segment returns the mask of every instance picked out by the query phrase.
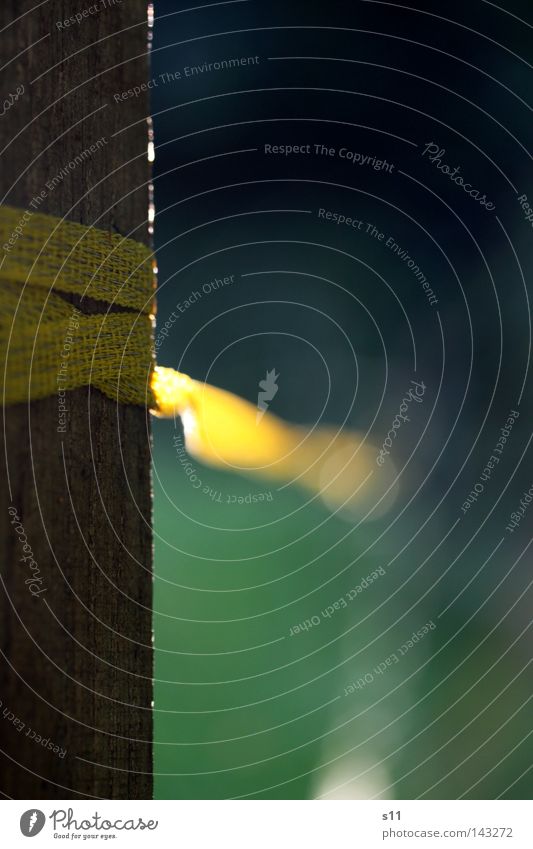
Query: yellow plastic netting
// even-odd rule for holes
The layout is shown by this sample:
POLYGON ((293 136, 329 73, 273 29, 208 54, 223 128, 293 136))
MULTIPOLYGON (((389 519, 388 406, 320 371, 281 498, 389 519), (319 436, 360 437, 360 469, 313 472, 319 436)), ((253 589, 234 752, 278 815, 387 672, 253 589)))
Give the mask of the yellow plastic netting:
POLYGON ((91 384, 119 402, 145 405, 154 401, 147 392, 153 366, 152 319, 154 280, 151 251, 139 242, 93 227, 88 227, 43 214, 2 206, 0 210, 0 244, 4 252, 0 264, 0 355, 4 364, 3 401, 8 404, 46 397, 56 392, 91 384), (57 292, 85 297, 132 310, 87 316, 57 292))
MULTIPOLYGON (((156 366, 153 341, 154 280, 152 251, 141 243, 100 229, 69 222, 53 216, 2 206, 0 210, 0 244, 4 252, 0 264, 0 354, 3 364, 3 403, 27 402, 91 384, 119 403, 148 406, 157 416, 182 418, 187 451, 207 463, 280 480, 294 480, 313 493, 319 492, 328 504, 358 509, 370 504, 376 495, 375 448, 357 434, 328 428, 308 429, 288 424, 268 412, 258 414, 257 407, 235 395, 192 379, 172 369, 156 366), (123 311, 87 315, 82 311, 84 297, 117 306, 123 311), (70 304, 60 293, 78 296, 77 305, 70 304)), ((381 492, 389 475, 379 475, 381 492)))

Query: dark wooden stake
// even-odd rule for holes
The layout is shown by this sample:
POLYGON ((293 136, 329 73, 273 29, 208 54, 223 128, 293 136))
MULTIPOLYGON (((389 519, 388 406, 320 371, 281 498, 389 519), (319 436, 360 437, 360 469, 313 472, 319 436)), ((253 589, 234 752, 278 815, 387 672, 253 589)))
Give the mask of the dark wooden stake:
MULTIPOLYGON (((83 388, 67 394, 68 414, 65 433, 58 433, 58 399, 54 397, 3 411, 2 486, 0 504, 1 585, 0 590, 0 792, 11 798, 152 798, 152 660, 151 635, 152 555, 149 423, 144 408, 117 405, 94 389, 83 388), (28 573, 19 536, 12 523, 9 507, 15 508, 47 591, 34 598, 25 583, 28 573)), ((40 210, 86 224, 98 225, 148 243, 147 221, 149 166, 146 155, 148 102, 147 91, 117 102, 114 96, 147 82, 147 4, 142 0, 106 0, 85 4, 75 0, 52 0, 40 5, 31 0, 3 0, 0 12, 1 102, 23 85, 24 92, 0 119, 1 164, 0 187, 3 202, 26 209, 33 198, 46 191, 40 210), (86 156, 49 191, 46 184, 100 138, 105 139, 96 153, 86 156)), ((84 304, 84 312, 103 308, 84 304)))

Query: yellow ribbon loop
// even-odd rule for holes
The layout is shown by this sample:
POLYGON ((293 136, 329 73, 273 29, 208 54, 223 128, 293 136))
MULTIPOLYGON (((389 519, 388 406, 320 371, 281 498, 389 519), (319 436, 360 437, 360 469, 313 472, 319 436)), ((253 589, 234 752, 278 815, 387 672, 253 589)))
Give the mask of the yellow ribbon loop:
POLYGON ((331 509, 343 508, 356 516, 373 508, 375 518, 387 510, 395 498, 397 487, 394 481, 394 470, 390 463, 387 469, 378 468, 376 463, 377 449, 359 434, 326 426, 312 430, 289 424, 267 411, 259 418, 256 406, 224 390, 194 380, 172 369, 156 366, 152 380, 152 389, 157 402, 156 415, 182 418, 187 451, 203 462, 233 471, 250 473, 280 481, 294 481, 313 494, 319 493, 331 509))
MULTIPOLYGON (((204 463, 284 481, 294 480, 313 493, 320 493, 328 504, 361 511, 376 497, 376 450, 359 436, 326 428, 310 431, 286 423, 269 412, 259 415, 256 406, 223 390, 198 382, 172 369, 155 365, 153 331, 154 264, 151 249, 129 238, 31 211, 4 206, 0 208, 0 243, 4 252, 0 262, 0 355, 4 364, 3 403, 25 402, 84 386, 95 386, 116 402, 148 406, 156 416, 182 418, 187 450, 204 463), (126 309, 88 316, 59 294, 84 297, 126 309)), ((380 491, 390 475, 380 470, 380 491)))

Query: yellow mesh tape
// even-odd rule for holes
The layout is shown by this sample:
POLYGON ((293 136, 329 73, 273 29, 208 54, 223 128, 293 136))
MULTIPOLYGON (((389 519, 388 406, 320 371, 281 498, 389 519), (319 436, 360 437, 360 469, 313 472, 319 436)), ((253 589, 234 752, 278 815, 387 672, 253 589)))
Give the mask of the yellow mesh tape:
POLYGON ((394 491, 392 466, 389 475, 373 475, 376 450, 359 435, 323 427, 313 431, 290 425, 268 412, 258 417, 256 406, 223 390, 195 381, 175 370, 154 365, 152 322, 154 276, 151 251, 142 244, 102 230, 62 221, 58 218, 4 206, 0 208, 0 308, 0 357, 3 364, 3 402, 9 404, 42 398, 86 385, 94 386, 118 402, 148 406, 156 415, 182 418, 187 450, 206 463, 280 480, 294 480, 311 493, 319 493, 330 506, 357 512, 367 508, 377 498, 376 480, 387 494, 394 491), (55 292, 71 293, 133 310, 87 316, 55 292))
POLYGON ((86 226, 63 220, 54 216, 2 206, 0 210, 0 242, 4 256, 0 269, 0 282, 17 282, 31 287, 89 296, 94 299, 149 313, 153 293, 152 253, 144 244, 98 228, 86 226))
POLYGON ((106 231, 61 220, 53 216, 2 206, 0 210, 0 243, 3 253, 0 263, 0 358, 4 365, 3 402, 8 404, 36 399, 91 384, 119 402, 153 406, 154 402, 150 387, 153 364, 152 316, 154 279, 151 250, 140 243, 106 231), (54 291, 74 294, 136 310, 86 316, 54 291))

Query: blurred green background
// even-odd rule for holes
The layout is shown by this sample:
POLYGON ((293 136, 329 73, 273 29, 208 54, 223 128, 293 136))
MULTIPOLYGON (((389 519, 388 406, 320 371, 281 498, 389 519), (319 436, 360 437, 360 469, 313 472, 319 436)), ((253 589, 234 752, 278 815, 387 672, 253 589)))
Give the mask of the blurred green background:
MULTIPOLYGON (((382 443, 412 378, 425 381, 427 392, 394 445, 394 461, 401 472, 398 498, 388 513, 371 521, 335 514, 297 488, 215 471, 192 459, 188 475, 175 448, 182 436, 180 422, 154 420, 155 636, 155 777, 157 798, 529 798, 531 794, 531 591, 530 516, 513 535, 504 529, 531 481, 531 382, 528 367, 529 312, 517 256, 529 281, 532 243, 513 190, 533 193, 528 145, 531 135, 526 68, 528 27, 490 4, 475 2, 459 10, 441 2, 423 3, 418 13, 392 4, 227 3, 185 12, 186 3, 157 1, 152 61, 155 140, 155 235, 159 266, 158 331, 176 308, 180 316, 158 348, 158 360, 256 402, 258 383, 272 367, 281 375, 271 411, 299 424, 345 423, 382 443), (429 279, 439 304, 432 308, 408 267, 373 238, 318 220, 319 207, 371 221, 408 251, 429 279), (263 145, 316 143, 373 154, 396 164, 392 175, 322 157, 266 157, 263 145), (446 149, 445 161, 460 167, 495 203, 513 247, 497 221, 421 158, 420 149, 433 139, 446 149), (521 410, 499 465, 478 503, 465 514, 460 509, 488 459, 512 408, 521 410), (259 55, 260 63, 162 84, 158 75, 226 58, 259 55), (234 283, 205 292, 204 284, 234 274, 234 283), (268 61, 279 56, 323 56, 322 60, 268 61), (401 646, 430 623, 423 633, 401 654, 401 646), (201 296, 187 309, 182 304, 197 290, 201 296), (337 602, 359 587, 352 602, 337 602), (455 17, 461 27, 432 16, 455 17)), ((528 4, 515 2, 506 10, 526 17, 528 4)))

